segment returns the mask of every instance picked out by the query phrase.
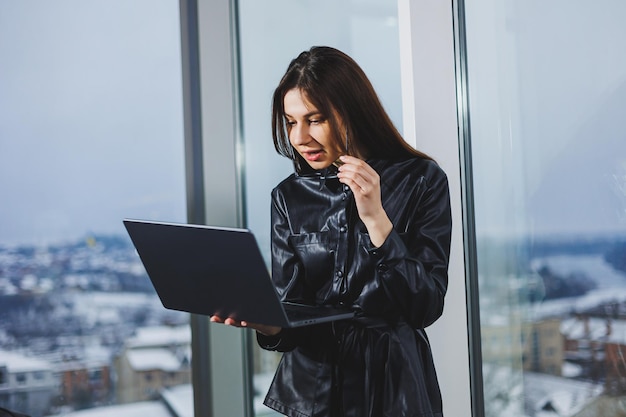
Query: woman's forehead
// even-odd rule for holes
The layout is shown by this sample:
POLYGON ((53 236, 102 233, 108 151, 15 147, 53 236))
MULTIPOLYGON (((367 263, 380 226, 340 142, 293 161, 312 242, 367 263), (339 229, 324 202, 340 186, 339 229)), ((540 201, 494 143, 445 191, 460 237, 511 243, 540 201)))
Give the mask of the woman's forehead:
POLYGON ((283 99, 284 113, 289 114, 296 112, 299 113, 304 113, 308 114, 315 113, 319 113, 319 109, 312 102, 308 97, 305 92, 299 89, 292 89, 287 91, 283 99))

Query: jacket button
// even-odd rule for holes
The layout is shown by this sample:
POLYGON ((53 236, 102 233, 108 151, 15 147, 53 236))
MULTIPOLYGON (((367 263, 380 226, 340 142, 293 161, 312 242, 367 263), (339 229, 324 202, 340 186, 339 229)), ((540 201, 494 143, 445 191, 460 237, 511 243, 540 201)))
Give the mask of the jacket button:
POLYGON ((338 277, 342 277, 343 275, 342 271, 338 270, 336 273, 336 274, 338 277))
POLYGON ((339 230, 339 231, 343 233, 346 232, 347 228, 345 226, 341 226, 339 230))
POLYGON ((386 264, 382 263, 378 265, 377 268, 379 272, 387 272, 389 268, 388 267, 386 264))

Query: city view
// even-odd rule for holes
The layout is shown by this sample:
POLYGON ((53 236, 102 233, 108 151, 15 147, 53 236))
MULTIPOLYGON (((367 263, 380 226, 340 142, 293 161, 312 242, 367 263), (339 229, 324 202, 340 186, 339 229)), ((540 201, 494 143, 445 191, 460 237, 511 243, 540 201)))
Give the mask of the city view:
MULTIPOLYGON (((168 388, 190 386, 190 338, 187 314, 163 309, 127 236, 89 236, 78 241, 46 246, 0 246, 0 406, 11 407, 34 416, 62 415, 70 411, 156 399, 168 388)), ((510 243, 509 248, 526 253, 527 263, 517 275, 483 281, 481 332, 485 379, 502 380, 502 384, 490 384, 494 391, 486 390, 485 398, 493 397, 491 415, 570 416, 600 400, 624 397, 626 391, 626 237, 616 237, 561 241, 548 239, 530 244, 510 243), (505 292, 510 302, 504 306, 486 295, 505 292), (524 407, 513 415, 510 407, 524 407)))
MULTIPOLYGON (((175 0, 128 0, 56 1, 24 0, 0 2, 0 54, 3 60, 0 82, 0 239, 0 406, 36 417, 173 417, 194 416, 191 380, 191 333, 187 314, 163 308, 121 223, 124 217, 184 222, 189 202, 186 158, 180 2, 175 0)), ((472 152, 446 173, 451 178, 468 169, 464 189, 476 207, 457 206, 457 231, 475 224, 476 243, 463 234, 476 251, 457 250, 457 256, 477 265, 471 294, 465 293, 481 325, 466 330, 481 342, 469 361, 482 372, 482 381, 461 381, 475 370, 451 367, 442 353, 437 364, 445 402, 461 404, 457 389, 472 391, 485 417, 626 417, 626 139, 622 123, 626 112, 626 55, 619 53, 625 34, 626 3, 490 1, 469 2, 465 11, 467 43, 467 86, 468 102, 470 135, 458 138, 472 152)), ((298 12, 312 21, 328 20, 328 25, 305 25, 293 17, 295 2, 236 1, 240 84, 243 146, 237 148, 246 173, 237 203, 246 208, 246 228, 270 233, 270 190, 293 169, 289 161, 274 154, 269 123, 271 92, 290 56, 314 43, 343 44, 363 62, 400 131, 429 114, 428 98, 416 93, 416 121, 405 108, 403 72, 399 44, 399 4, 411 1, 298 2, 298 12)), ((255 417, 272 413, 261 403, 280 355, 252 348, 255 417)), ((426 129, 407 139, 428 147, 442 138, 426 129)), ((463 287, 465 275, 460 274, 449 281, 463 287)), ((205 145, 207 164, 216 155, 205 145)), ((207 199, 220 188, 204 189, 207 199)))
POLYGON ((544 417, 621 416, 626 395, 626 261, 626 237, 621 235, 592 238, 588 236, 565 239, 551 238, 529 242, 499 242, 484 240, 478 244, 482 253, 487 254, 480 262, 483 270, 489 270, 484 264, 501 264, 508 273, 480 276, 481 333, 485 400, 490 406, 486 415, 496 417, 508 416, 544 417))
POLYGON ((67 411, 157 398, 160 389, 190 382, 190 333, 187 314, 164 309, 154 291, 139 259, 128 238, 124 236, 89 236, 76 242, 39 247, 31 246, 0 247, 0 406, 28 413, 33 416, 53 415, 67 411), (159 364, 147 367, 133 362, 130 353, 139 343, 137 335, 151 331, 154 339, 157 329, 163 329, 163 338, 152 341, 152 345, 141 345, 143 361, 157 354, 159 344, 165 344, 166 350, 152 360, 159 364), (130 392, 135 378, 130 372, 141 373, 147 370, 157 384, 138 392, 130 392))

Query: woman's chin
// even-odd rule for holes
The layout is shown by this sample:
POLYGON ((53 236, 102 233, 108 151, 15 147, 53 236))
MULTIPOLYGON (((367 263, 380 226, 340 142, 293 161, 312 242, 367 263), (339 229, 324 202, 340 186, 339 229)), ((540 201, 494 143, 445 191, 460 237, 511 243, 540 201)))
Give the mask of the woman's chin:
POLYGON ((321 170, 329 167, 332 163, 332 161, 307 161, 307 162, 312 169, 317 170, 321 170))

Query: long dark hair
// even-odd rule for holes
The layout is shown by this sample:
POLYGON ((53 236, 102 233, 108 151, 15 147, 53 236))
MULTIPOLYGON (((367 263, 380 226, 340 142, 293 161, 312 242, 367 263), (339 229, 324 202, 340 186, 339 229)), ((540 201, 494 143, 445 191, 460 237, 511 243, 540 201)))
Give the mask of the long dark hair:
POLYGON ((290 145, 284 111, 284 98, 287 92, 295 88, 300 90, 306 97, 328 120, 333 136, 339 147, 349 154, 355 154, 356 150, 368 157, 373 157, 397 160, 417 156, 428 159, 433 159, 410 146, 402 137, 384 109, 371 83, 359 65, 349 56, 333 47, 315 46, 292 60, 274 92, 272 106, 272 132, 274 145, 278 153, 293 160, 298 172, 308 169, 308 165, 290 145), (344 122, 346 132, 340 130, 338 118, 344 122), (345 143, 346 134, 349 139, 347 150, 345 143))

